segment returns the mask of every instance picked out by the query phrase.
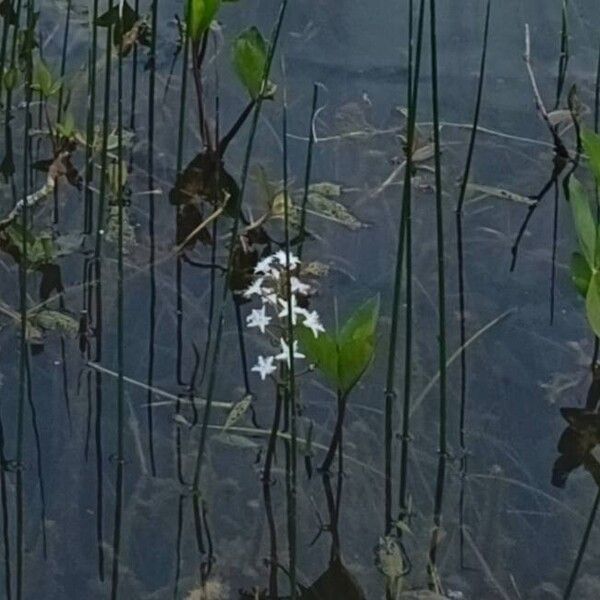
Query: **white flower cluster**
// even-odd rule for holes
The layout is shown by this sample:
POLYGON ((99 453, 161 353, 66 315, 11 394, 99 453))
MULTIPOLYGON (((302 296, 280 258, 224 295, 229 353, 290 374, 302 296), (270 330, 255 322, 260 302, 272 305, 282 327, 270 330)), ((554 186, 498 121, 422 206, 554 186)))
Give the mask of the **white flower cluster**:
POLYGON ((243 293, 244 297, 248 299, 258 298, 263 305, 258 309, 253 309, 246 319, 247 328, 256 328, 263 334, 272 333, 266 328, 272 325, 280 325, 278 339, 281 350, 279 354, 267 356, 259 356, 257 364, 250 370, 258 373, 263 381, 277 370, 276 361, 284 361, 290 367, 292 353, 294 359, 306 358, 299 351, 295 340, 291 353, 288 340, 279 334, 286 331, 285 323, 289 317, 294 325, 299 324, 311 330, 315 337, 325 330, 316 311, 303 308, 298 304, 299 297, 308 297, 313 291, 312 286, 299 280, 300 260, 295 255, 289 254, 289 261, 291 302, 288 302, 286 272, 288 268, 287 253, 281 250, 274 254, 260 260, 254 270, 255 279, 243 293), (291 315, 288 314, 291 303, 291 315))

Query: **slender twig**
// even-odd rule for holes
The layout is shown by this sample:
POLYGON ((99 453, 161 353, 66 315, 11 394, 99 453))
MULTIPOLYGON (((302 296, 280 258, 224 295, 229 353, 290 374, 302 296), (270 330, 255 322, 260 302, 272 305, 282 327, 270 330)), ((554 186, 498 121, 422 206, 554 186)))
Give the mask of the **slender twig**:
POLYGON ((297 251, 299 259, 302 259, 303 250, 306 233, 306 222, 307 206, 310 188, 312 165, 313 150, 315 142, 315 118, 317 110, 319 85, 314 82, 311 108, 305 169, 303 194, 300 212, 300 220, 298 232, 299 243, 297 251))
POLYGON ((558 71, 556 93, 554 110, 559 109, 562 94, 564 87, 569 60, 569 43, 568 20, 568 0, 563 0, 562 3, 561 15, 562 19, 561 24, 561 38, 558 71))
MULTIPOLYGON (((486 64, 489 28, 491 0, 487 1, 482 51, 480 64, 478 86, 473 121, 465 165, 456 210, 456 219, 459 296, 459 311, 460 345, 464 348, 466 341, 466 309, 465 272, 463 242, 463 210, 474 151, 480 113, 486 64)), ((464 527, 465 487, 467 472, 466 424, 467 376, 467 352, 463 350, 460 356, 460 405, 459 442, 461 451, 460 464, 459 525, 460 563, 464 569, 464 527)))

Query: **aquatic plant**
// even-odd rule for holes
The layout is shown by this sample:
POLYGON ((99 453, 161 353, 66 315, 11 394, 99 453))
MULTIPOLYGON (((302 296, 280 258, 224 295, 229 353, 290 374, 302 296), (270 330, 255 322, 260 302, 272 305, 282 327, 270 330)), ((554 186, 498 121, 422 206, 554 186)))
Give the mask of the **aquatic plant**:
MULTIPOLYGON (((563 596, 567 600, 571 597, 600 504, 600 471, 597 461, 592 453, 600 442, 600 417, 598 413, 598 367, 595 356, 592 366, 593 377, 585 408, 564 408, 560 411, 569 424, 559 440, 558 449, 561 455, 555 462, 553 470, 553 484, 563 488, 570 472, 583 464, 592 476, 598 489, 563 596)), ((588 322, 597 340, 600 333, 600 226, 597 212, 592 211, 590 197, 583 186, 574 176, 568 182, 572 218, 579 245, 579 251, 572 254, 570 271, 572 281, 576 289, 585 300, 585 310, 588 322)), ((580 134, 581 142, 588 160, 588 168, 595 180, 596 188, 600 182, 600 136, 594 132, 583 130, 580 134)))
POLYGON ((361 379, 372 360, 375 349, 375 340, 380 304, 379 297, 377 296, 366 301, 351 313, 345 322, 331 333, 323 331, 321 335, 316 335, 320 325, 311 319, 309 332, 306 327, 297 329, 296 333, 300 346, 308 358, 324 376, 336 393, 337 399, 337 416, 334 432, 330 442, 329 448, 320 468, 324 472, 329 472, 342 437, 342 433, 348 399, 351 392, 361 379))

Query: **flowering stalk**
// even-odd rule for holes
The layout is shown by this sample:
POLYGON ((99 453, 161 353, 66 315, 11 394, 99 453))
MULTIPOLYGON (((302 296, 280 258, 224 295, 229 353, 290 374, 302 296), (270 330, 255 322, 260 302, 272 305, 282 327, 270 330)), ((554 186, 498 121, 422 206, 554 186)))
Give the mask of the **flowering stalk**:
POLYGON ((257 328, 260 333, 269 337, 270 341, 280 348, 280 352, 257 357, 257 362, 250 370, 259 374, 263 381, 277 371, 277 363, 282 362, 290 369, 293 361, 306 358, 298 349, 298 341, 291 343, 286 322, 289 317, 292 327, 300 325, 310 330, 316 339, 320 333, 325 331, 316 310, 307 310, 308 300, 313 291, 313 287, 301 280, 300 260, 293 254, 281 250, 260 260, 254 270, 254 278, 251 284, 242 294, 246 299, 260 299, 261 307, 253 309, 246 319, 247 328, 257 328), (287 289, 288 282, 286 275, 289 268, 289 293, 287 289))

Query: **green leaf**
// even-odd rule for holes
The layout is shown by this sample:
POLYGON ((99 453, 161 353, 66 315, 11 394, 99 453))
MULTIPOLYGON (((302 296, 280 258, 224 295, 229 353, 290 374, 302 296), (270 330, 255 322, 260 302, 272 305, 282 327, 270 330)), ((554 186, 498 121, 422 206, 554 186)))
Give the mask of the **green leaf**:
POLYGON ((600 183, 600 135, 590 130, 582 130, 581 135, 584 150, 588 158, 589 162, 588 167, 593 174, 597 182, 600 183))
POLYGON ((75 122, 73 114, 69 110, 64 116, 62 122, 57 123, 56 127, 61 136, 65 138, 70 139, 74 137, 76 132, 75 126, 75 122))
POLYGON ((589 286, 592 273, 588 263, 584 256, 578 252, 572 253, 570 269, 571 279, 577 290, 585 299, 589 286))
MULTIPOLYGON (((263 79, 265 75, 265 71, 268 51, 266 42, 260 32, 256 27, 251 27, 240 34, 233 43, 233 65, 236 73, 252 99, 257 99, 263 89, 263 79)), ((269 93, 273 93, 274 86, 268 82, 265 88, 265 96, 269 93)))
POLYGON ((588 320, 596 336, 600 336, 600 273, 597 272, 592 275, 586 297, 586 311, 588 320))
POLYGON ((338 335, 339 362, 338 367, 338 375, 341 390, 345 393, 349 392, 363 375, 370 363, 374 354, 375 334, 379 313, 379 295, 366 302, 355 311, 345 324, 338 335))
POLYGON ((10 91, 14 89, 18 83, 19 79, 19 73, 16 67, 12 67, 5 71, 4 76, 4 85, 6 89, 10 91))
POLYGON ((334 337, 327 332, 320 334, 316 339, 312 332, 305 327, 299 326, 295 331, 295 336, 308 360, 316 366, 334 386, 338 387, 338 352, 337 343, 334 337))
POLYGON ((336 336, 324 332, 315 338, 312 332, 302 327, 298 327, 295 334, 301 348, 308 360, 314 363, 317 367, 342 395, 347 395, 358 382, 368 367, 373 357, 375 344, 375 335, 379 312, 379 297, 377 296, 363 303, 348 319, 336 336))
POLYGON ((52 95, 54 87, 58 84, 60 90, 60 84, 54 82, 50 72, 43 61, 40 59, 35 62, 31 87, 35 90, 39 91, 44 98, 47 98, 52 95))
POLYGON ((201 37, 210 26, 220 7, 221 0, 188 0, 186 19, 187 31, 192 42, 199 42, 201 37))
POLYGON ((596 225, 586 193, 583 187, 577 179, 571 178, 569 183, 570 197, 570 203, 575 227, 582 253, 589 265, 595 265, 596 231, 596 225))

